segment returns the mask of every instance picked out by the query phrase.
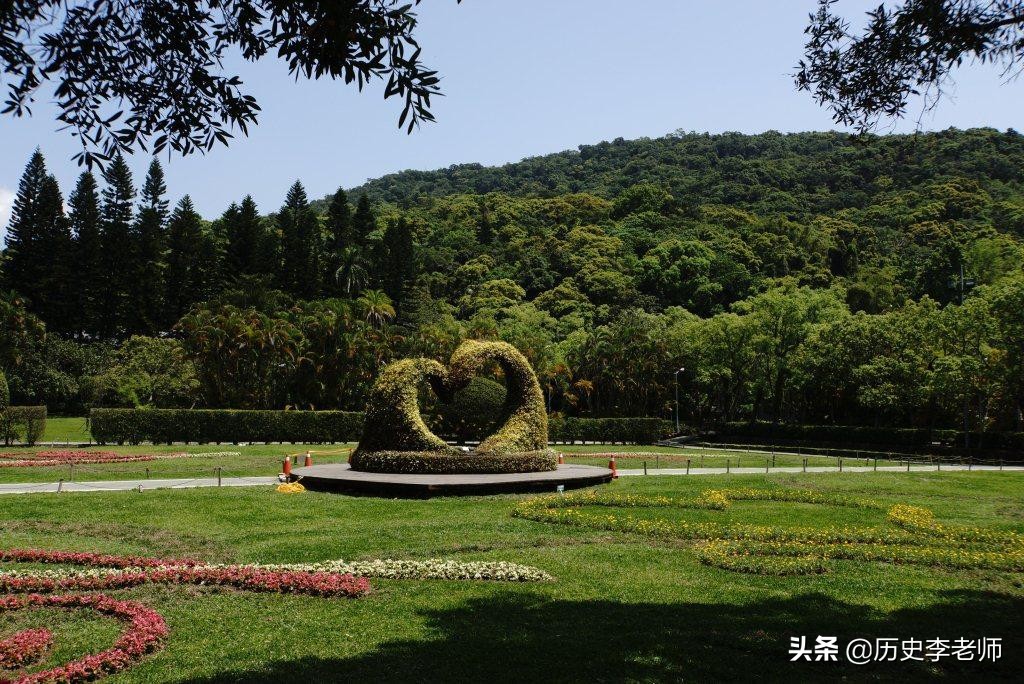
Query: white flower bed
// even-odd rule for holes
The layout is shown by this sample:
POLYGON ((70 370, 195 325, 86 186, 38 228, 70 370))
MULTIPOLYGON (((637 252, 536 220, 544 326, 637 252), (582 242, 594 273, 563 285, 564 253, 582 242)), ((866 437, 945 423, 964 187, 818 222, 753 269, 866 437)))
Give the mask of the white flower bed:
MULTIPOLYGON (((432 559, 419 561, 414 560, 377 559, 364 561, 333 560, 316 563, 276 564, 241 564, 232 566, 213 564, 197 566, 202 568, 245 567, 271 571, 293 571, 339 573, 346 573, 361 577, 422 580, 431 579, 454 580, 476 580, 510 582, 541 582, 554 581, 554 577, 535 567, 502 561, 463 561, 432 559)), ((154 568, 51 568, 27 570, 0 570, 0 580, 22 577, 44 578, 56 581, 73 578, 98 579, 134 572, 169 570, 162 566, 154 568)))

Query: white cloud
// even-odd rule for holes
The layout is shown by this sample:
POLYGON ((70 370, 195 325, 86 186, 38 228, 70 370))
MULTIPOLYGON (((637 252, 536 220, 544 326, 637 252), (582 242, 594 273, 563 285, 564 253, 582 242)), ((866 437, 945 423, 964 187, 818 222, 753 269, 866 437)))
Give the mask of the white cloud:
POLYGON ((0 187, 0 234, 5 235, 10 217, 11 210, 15 195, 13 191, 4 187, 0 187))

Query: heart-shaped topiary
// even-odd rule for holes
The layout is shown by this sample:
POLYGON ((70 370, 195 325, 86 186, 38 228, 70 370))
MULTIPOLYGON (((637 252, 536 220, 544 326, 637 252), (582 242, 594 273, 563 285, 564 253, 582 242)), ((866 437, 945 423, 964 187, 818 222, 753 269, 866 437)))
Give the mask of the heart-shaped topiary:
POLYGON ((352 458, 352 468, 383 471, 389 460, 399 459, 404 463, 395 466, 396 472, 456 472, 450 469, 458 461, 460 470, 468 469, 474 472, 498 472, 554 469, 554 455, 547 455, 547 419, 542 392, 534 371, 525 357, 511 345, 503 342, 470 340, 463 343, 453 353, 448 368, 430 359, 404 359, 388 365, 383 371, 371 391, 365 414, 363 436, 352 458), (505 376, 506 398, 500 426, 477 447, 468 461, 465 454, 449 446, 429 429, 422 419, 418 402, 418 390, 426 381, 442 401, 447 401, 459 390, 465 387, 490 362, 497 363, 505 376), (478 470, 485 458, 494 458, 491 470, 478 470), (523 463, 515 464, 508 457, 530 455, 523 463), (407 454, 418 459, 412 466, 401 454, 407 454), (438 461, 441 456, 460 457, 447 461, 438 461))

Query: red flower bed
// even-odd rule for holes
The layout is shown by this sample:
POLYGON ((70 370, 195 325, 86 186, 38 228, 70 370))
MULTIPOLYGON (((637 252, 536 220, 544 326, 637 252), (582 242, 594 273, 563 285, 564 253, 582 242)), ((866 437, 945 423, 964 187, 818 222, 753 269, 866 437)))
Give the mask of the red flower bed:
POLYGON ((32 549, 0 549, 0 562, 42 563, 114 568, 133 568, 179 566, 190 566, 201 565, 199 561, 184 559, 164 559, 136 556, 121 556, 88 552, 75 552, 32 549))
POLYGON ((26 665, 37 661, 45 651, 52 644, 53 633, 46 629, 29 629, 20 632, 5 640, 0 641, 0 669, 18 669, 26 665))
POLYGON ((111 590, 133 587, 145 584, 185 584, 229 586, 248 591, 304 594, 326 597, 358 597, 370 592, 368 579, 340 573, 293 571, 273 571, 237 566, 221 567, 178 567, 132 570, 126 570, 96 577, 69 577, 57 579, 30 575, 15 577, 0 577, 0 591, 21 593, 30 592, 48 593, 71 590, 111 590))
POLYGON ((117 619, 128 624, 111 648, 96 654, 88 655, 64 665, 40 672, 23 676, 16 680, 17 684, 35 684, 45 682, 85 682, 123 670, 146 654, 156 649, 168 635, 168 629, 164 620, 158 613, 137 602, 117 600, 102 594, 82 595, 63 595, 43 596, 32 594, 24 597, 10 596, 0 597, 0 612, 42 607, 53 608, 90 608, 95 611, 117 619))
POLYGON ((73 464, 91 464, 130 463, 156 460, 157 456, 149 454, 119 454, 107 451, 64 450, 51 450, 32 453, 0 453, 0 468, 23 467, 36 467, 57 466, 73 464))
MULTIPOLYGON (((29 594, 23 597, 12 595, 0 596, 0 612, 38 607, 78 608, 86 607, 129 623, 112 648, 46 671, 23 676, 15 681, 19 684, 35 684, 41 682, 82 682, 120 671, 157 647, 168 634, 167 627, 160 615, 136 602, 116 600, 102 594, 62 594, 53 592, 121 589, 146 584, 187 584, 228 586, 249 591, 293 593, 327 597, 359 597, 370 592, 369 580, 346 573, 311 571, 272 570, 236 565, 214 566, 187 559, 164 559, 135 556, 119 556, 86 552, 51 551, 32 549, 0 549, 0 561, 85 566, 109 571, 66 576, 28 573, 0 576, 0 591, 29 594)), ((0 643, 0 660, 7 658, 14 668, 33 662, 50 643, 51 635, 44 642, 42 630, 26 630, 0 643), (9 648, 11 655, 5 657, 3 648, 9 648)))

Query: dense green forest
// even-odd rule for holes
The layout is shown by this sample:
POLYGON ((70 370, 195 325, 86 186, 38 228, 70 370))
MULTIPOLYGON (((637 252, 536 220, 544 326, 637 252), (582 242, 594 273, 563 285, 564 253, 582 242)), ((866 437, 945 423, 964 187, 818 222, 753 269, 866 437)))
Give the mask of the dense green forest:
POLYGON ((17 403, 45 403, 55 412, 79 412, 90 406, 160 406, 360 408, 380 365, 400 355, 424 355, 444 360, 463 338, 501 338, 522 349, 538 371, 550 410, 567 415, 671 417, 678 378, 682 419, 693 426, 753 418, 820 423, 1020 430, 1024 382, 1024 139, 1017 132, 977 129, 902 136, 850 136, 838 133, 686 134, 594 145, 498 167, 463 165, 431 172, 403 171, 312 202, 297 181, 274 213, 242 197, 215 220, 202 220, 186 196, 170 208, 160 166, 154 160, 138 194, 124 161, 114 160, 100 180, 85 172, 66 201, 39 152, 29 162, 16 199, 4 259, 0 358, 17 403))

